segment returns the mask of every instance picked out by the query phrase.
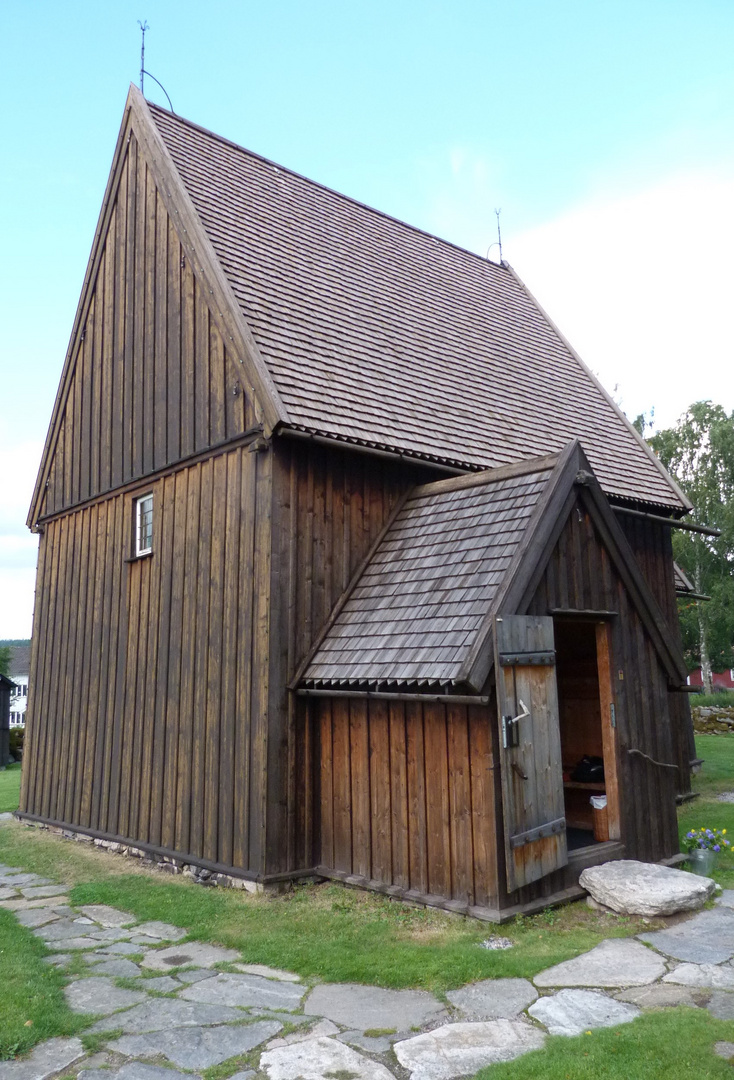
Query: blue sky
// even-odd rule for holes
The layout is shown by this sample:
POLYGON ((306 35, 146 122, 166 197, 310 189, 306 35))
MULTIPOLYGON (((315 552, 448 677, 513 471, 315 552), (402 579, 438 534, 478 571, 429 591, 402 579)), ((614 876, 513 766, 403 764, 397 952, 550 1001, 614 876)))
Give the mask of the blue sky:
MULTIPOLYGON (((496 238, 494 207, 502 207, 503 252, 630 416, 654 406, 659 423, 671 424, 691 401, 706 396, 734 408, 730 319, 734 281, 730 255, 734 242, 734 7, 729 0, 606 2, 420 2, 413 0, 253 4, 246 2, 28 0, 3 7, 3 167, 0 172, 2 246, 0 343, 4 405, 0 427, 0 466, 12 492, 0 510, 0 637, 29 634, 36 542, 25 532, 24 521, 129 84, 139 78, 140 19, 147 18, 146 67, 165 85, 177 112, 304 174, 482 254, 496 238)), ((166 102, 150 80, 145 89, 153 101, 166 102)))

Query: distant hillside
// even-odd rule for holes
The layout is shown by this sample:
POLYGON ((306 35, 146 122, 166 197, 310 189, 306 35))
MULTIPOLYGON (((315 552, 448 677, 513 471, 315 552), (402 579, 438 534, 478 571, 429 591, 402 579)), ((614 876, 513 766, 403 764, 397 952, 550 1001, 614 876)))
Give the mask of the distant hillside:
POLYGON ((30 646, 31 642, 31 639, 0 639, 0 648, 7 646, 30 646))

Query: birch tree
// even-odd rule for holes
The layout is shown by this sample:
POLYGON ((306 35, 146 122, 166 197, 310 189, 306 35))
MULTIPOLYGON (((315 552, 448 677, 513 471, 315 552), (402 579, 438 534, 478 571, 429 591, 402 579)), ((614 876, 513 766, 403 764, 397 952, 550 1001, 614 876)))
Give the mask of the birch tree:
POLYGON ((674 530, 673 539, 674 557, 692 581, 697 593, 710 596, 710 601, 682 601, 680 613, 684 645, 691 668, 700 663, 705 692, 712 693, 712 671, 734 666, 734 412, 730 415, 719 405, 706 401, 692 404, 675 427, 661 431, 647 440, 694 505, 694 510, 685 520, 720 528, 722 534, 719 538, 674 530))

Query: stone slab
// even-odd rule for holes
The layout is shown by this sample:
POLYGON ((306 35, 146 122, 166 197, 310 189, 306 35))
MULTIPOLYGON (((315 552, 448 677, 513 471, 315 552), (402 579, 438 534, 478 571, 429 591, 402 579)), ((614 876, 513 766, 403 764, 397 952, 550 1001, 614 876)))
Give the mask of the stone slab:
POLYGON ((133 978, 141 976, 142 973, 138 965, 124 957, 105 959, 98 963, 94 967, 94 976, 101 975, 117 978, 133 978))
POLYGON ((692 987, 728 990, 734 990, 734 967, 727 965, 682 963, 663 978, 663 983, 672 983, 692 987))
POLYGON ((161 993, 170 993, 179 991, 182 985, 175 979, 168 975, 149 979, 145 979, 140 986, 148 992, 152 990, 161 993))
POLYGON ((626 939, 611 939, 603 941, 589 952, 540 972, 532 981, 539 987, 591 987, 618 988, 643 985, 656 981, 665 973, 666 967, 662 958, 637 941, 626 939))
POLYGON ((734 910, 734 890, 723 890, 721 894, 715 899, 715 904, 718 906, 723 906, 734 910))
POLYGON ((466 1019, 484 1020, 515 1017, 524 1011, 538 996, 538 992, 528 980, 520 978, 487 979, 468 985, 456 990, 447 992, 447 996, 452 1005, 459 1010, 466 1019))
POLYGON ((532 1050, 540 1049, 544 1045, 545 1035, 523 1020, 498 1019, 476 1023, 465 1022, 446 1025, 394 1044, 393 1049, 400 1064, 411 1071, 411 1080, 447 1080, 474 1074, 478 1069, 494 1064, 510 1061, 532 1050))
POLYGON ((241 1010, 218 1005, 198 1004, 171 998, 150 998, 144 1003, 129 1009, 125 1012, 106 1017, 94 1024, 89 1030, 96 1033, 121 1029, 124 1034, 135 1034, 194 1026, 204 1026, 241 1022, 245 1016, 241 1010))
POLYGON ((53 909, 45 907, 16 912, 15 916, 18 922, 22 925, 29 928, 37 928, 58 920, 59 916, 53 909))
POLYGON ((22 896, 26 899, 33 899, 55 897, 63 895, 67 892, 68 886, 56 885, 46 885, 25 887, 21 889, 22 896))
POLYGON ((541 998, 528 1009, 529 1014, 546 1027, 550 1034, 556 1035, 573 1036, 580 1034, 587 1030, 610 1027, 630 1022, 641 1014, 641 1010, 634 1005, 616 1000, 603 994, 587 990, 571 989, 564 989, 553 995, 541 998))
POLYGON ((46 943, 49 949, 58 951, 67 950, 71 950, 78 951, 96 948, 100 944, 92 938, 82 936, 75 938, 68 938, 58 941, 47 941, 46 943))
POLYGON ((709 1013, 717 1019, 730 1021, 734 1019, 734 993, 715 989, 707 1006, 709 1013))
MULTIPOLYGON (((287 1035, 281 1038, 274 1038, 269 1041, 267 1049, 272 1049, 277 1047, 290 1045, 314 1038, 325 1036, 335 1036, 340 1037, 338 1027, 329 1020, 322 1018, 308 1031, 298 1030, 287 1035)), ((351 1040, 341 1040, 348 1042, 351 1040)))
POLYGON ((327 1077, 347 1076, 352 1080, 395 1080, 384 1065, 364 1057, 347 1045, 328 1037, 318 1037, 295 1044, 264 1051, 260 1059, 260 1070, 265 1072, 269 1080, 323 1080, 327 1077))
POLYGON ((320 1020, 321 1018, 301 1013, 281 1012, 274 1010, 254 1007, 247 1010, 249 1015, 264 1019, 270 1019, 277 1020, 284 1024, 301 1025, 314 1023, 320 1020))
POLYGON ((59 919, 51 924, 38 928, 35 932, 36 936, 42 937, 46 941, 57 941, 69 938, 78 937, 85 934, 85 929, 76 924, 73 919, 59 919))
MULTIPOLYGON (((369 1036, 357 1031, 347 1031, 336 1036, 341 1041, 372 1054, 382 1054, 390 1051, 394 1042, 412 1037, 410 1033, 376 1036, 369 1036)), ((322 1023, 330 1023, 328 1020, 322 1023)))
POLYGON ((719 907, 701 912, 691 918, 672 927, 638 935, 641 940, 647 942, 660 951, 679 960, 700 964, 711 963, 716 964, 724 962, 734 956, 734 911, 726 907, 719 907))
POLYGON ((618 913, 651 917, 671 915, 681 911, 697 910, 702 907, 714 892, 715 883, 710 879, 669 867, 632 860, 616 860, 583 870, 579 882, 591 895, 595 901, 618 913))
POLYGON ((0 900, 5 900, 14 899, 19 897, 19 893, 16 889, 8 887, 0 887, 0 900))
POLYGON ((79 1080, 175 1080, 179 1078, 183 1080, 192 1080, 191 1077, 174 1070, 137 1061, 132 1061, 127 1063, 119 1069, 115 1070, 105 1069, 94 1069, 84 1070, 79 1073, 79 1080))
POLYGON ((179 941, 188 935, 188 930, 160 921, 149 921, 135 926, 135 933, 138 935, 143 935, 160 940, 171 941, 179 941))
POLYGON ((99 929, 95 924, 91 924, 91 929, 82 931, 99 942, 102 943, 113 943, 119 941, 129 940, 132 936, 130 931, 123 928, 109 928, 99 929))
POLYGON ((175 977, 180 982, 187 985, 193 984, 215 976, 216 972, 210 969, 194 969, 196 970, 183 971, 179 972, 175 977))
POLYGON ((68 896, 62 897, 48 897, 31 900, 21 898, 14 900, 0 901, 0 907, 6 910, 13 911, 28 910, 45 907, 54 908, 59 905, 60 900, 68 902, 68 896))
POLYGON ((145 947, 139 946, 127 941, 121 941, 98 949, 99 955, 116 955, 127 956, 144 954, 147 950, 145 947))
POLYGON ((270 967, 266 965, 237 963, 233 965, 236 971, 240 973, 258 975, 267 978, 290 982, 300 982, 301 978, 297 974, 287 971, 270 967))
POLYGON ((19 889, 25 887, 55 885, 56 883, 39 875, 29 872, 17 871, 10 871, 0 875, 0 884, 19 889))
POLYGON ((707 991, 703 990, 696 991, 691 988, 679 985, 657 983, 647 986, 623 990, 613 995, 617 1000, 624 1001, 648 1010, 654 1010, 682 1005, 693 1007, 698 1007, 704 1004, 708 996, 707 991))
POLYGON ((97 923, 106 928, 117 928, 131 924, 136 922, 136 917, 131 914, 106 905, 86 905, 81 908, 82 914, 97 923))
POLYGON ((229 1080, 251 1080, 256 1077, 255 1071, 250 1069, 242 1070, 237 1072, 230 1077, 229 1080))
POLYGON ((44 962, 52 966, 61 968, 66 966, 71 963, 72 957, 68 954, 57 954, 42 958, 44 962))
POLYGON ((84 1056, 84 1049, 79 1038, 54 1038, 38 1044, 27 1058, 21 1060, 0 1062, 0 1080, 42 1080, 59 1072, 84 1056))
POLYGON ((315 987, 304 1004, 307 1013, 326 1017, 336 1023, 349 1028, 361 1031, 376 1029, 408 1030, 421 1027, 446 1015, 445 1010, 433 995, 420 990, 394 990, 356 984, 325 984, 315 987))
POLYGON ((157 1057, 160 1053, 180 1069, 193 1070, 206 1069, 257 1047, 281 1030, 281 1025, 273 1021, 261 1021, 253 1024, 228 1027, 191 1027, 170 1031, 161 1031, 151 1034, 124 1036, 108 1044, 110 1050, 132 1057, 157 1057))
POLYGON ((240 957, 237 951, 218 946, 195 942, 190 942, 183 946, 174 946, 160 950, 151 950, 145 957, 142 965, 153 970, 168 971, 173 968, 191 965, 195 965, 201 968, 213 968, 216 964, 237 961, 240 957))
POLYGON ((285 1010, 294 1010, 299 1008, 306 988, 254 975, 223 973, 205 981, 201 981, 189 986, 181 992, 181 998, 189 1001, 245 1007, 253 1006, 285 1010))
POLYGON ((94 975, 74 982, 65 987, 64 993, 68 1004, 73 1012, 108 1015, 120 1009, 129 1008, 147 999, 143 992, 120 988, 109 978, 94 975))
POLYGON ((720 1041, 715 1043, 713 1048, 716 1055, 726 1060, 734 1059, 734 1043, 726 1041, 720 1041))

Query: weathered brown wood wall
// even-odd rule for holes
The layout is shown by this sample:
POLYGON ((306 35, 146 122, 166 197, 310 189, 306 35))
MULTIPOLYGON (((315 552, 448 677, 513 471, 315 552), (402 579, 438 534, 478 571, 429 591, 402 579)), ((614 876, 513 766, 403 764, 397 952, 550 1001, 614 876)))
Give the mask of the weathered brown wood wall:
POLYGON ((253 400, 243 392, 237 362, 228 351, 207 305, 208 296, 195 275, 132 132, 121 167, 118 187, 90 294, 81 336, 71 357, 73 373, 59 420, 58 442, 40 516, 53 514, 220 443, 252 427, 257 422, 253 400))
MULTIPOLYGON (((316 719, 311 736, 321 758, 314 782, 320 821, 321 863, 340 876, 354 876, 373 887, 396 887, 470 904, 508 909, 554 895, 575 884, 583 864, 572 855, 569 866, 508 894, 502 853, 504 846, 502 812, 494 777, 498 735, 495 705, 486 708, 326 698, 314 700, 311 706, 316 719)), ((674 761, 668 713, 667 676, 640 619, 586 511, 574 506, 528 608, 528 614, 544 615, 556 609, 618 612, 610 619, 614 702, 617 716, 618 778, 622 818, 622 839, 627 857, 653 861, 672 855, 678 848, 675 812, 675 771, 649 761, 634 750, 667 765, 674 761)), ((484 689, 494 695, 493 682, 484 689)))
POLYGON ((287 438, 273 442, 272 652, 269 676, 268 873, 314 866, 315 856, 312 790, 313 764, 313 736, 304 710, 287 688, 349 582, 383 528, 402 495, 416 483, 435 478, 430 468, 405 464, 360 452, 287 438))
POLYGON ((134 840, 211 862, 261 873, 264 865, 269 624, 271 454, 251 452, 243 445, 145 484, 154 496, 154 544, 151 556, 131 560, 134 491, 114 495, 47 522, 41 541, 34 640, 44 644, 34 654, 26 760, 34 766, 24 770, 20 810, 42 818, 134 840))
POLYGON ((491 711, 488 707, 431 703, 326 698, 313 700, 320 748, 320 864, 343 877, 356 877, 366 883, 394 886, 417 899, 426 895, 453 900, 470 906, 493 907, 498 894, 495 793, 491 711))
MULTIPOLYGON (((667 676, 625 588, 595 530, 588 514, 577 506, 570 514, 528 611, 541 615, 555 609, 616 611, 617 615, 610 619, 612 682, 616 711, 622 834, 628 857, 652 862, 676 853, 678 847, 674 797, 678 771, 662 765, 675 763, 669 715, 667 676), (630 750, 640 751, 662 764, 656 765, 630 750)), ((567 887, 551 878, 564 879, 562 872, 539 884, 549 889, 567 887)), ((522 902, 530 898, 532 885, 526 897, 523 891, 522 902)))
MULTIPOLYGON (((668 620, 669 624, 680 640, 680 633, 673 570, 673 558, 671 529, 653 522, 618 513, 617 518, 634 552, 649 585, 668 620)), ((696 756, 689 696, 684 693, 674 692, 669 694, 669 708, 674 759, 678 766, 678 772, 676 777, 677 791, 683 794, 691 791, 691 778, 690 763, 696 756)))

